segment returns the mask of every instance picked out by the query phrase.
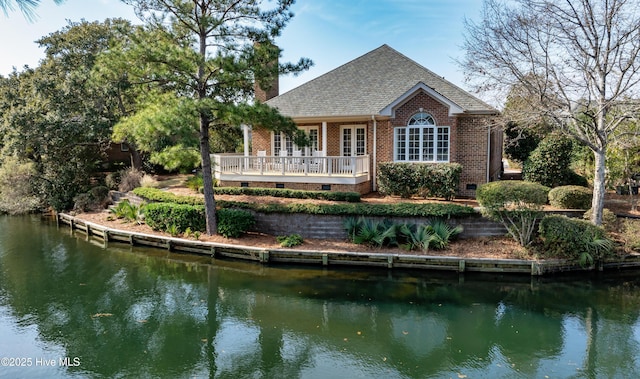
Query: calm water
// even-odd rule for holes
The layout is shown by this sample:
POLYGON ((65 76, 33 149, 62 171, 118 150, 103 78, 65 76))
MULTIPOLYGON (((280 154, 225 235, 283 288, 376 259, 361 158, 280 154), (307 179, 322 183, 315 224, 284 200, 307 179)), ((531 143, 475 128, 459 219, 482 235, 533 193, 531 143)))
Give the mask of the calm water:
POLYGON ((519 277, 438 275, 422 272, 401 274, 378 271, 271 267, 171 254, 161 251, 97 242, 32 217, 0 217, 0 378, 561 378, 628 378, 640 375, 640 275, 630 272, 616 278, 582 278, 533 280, 519 277))

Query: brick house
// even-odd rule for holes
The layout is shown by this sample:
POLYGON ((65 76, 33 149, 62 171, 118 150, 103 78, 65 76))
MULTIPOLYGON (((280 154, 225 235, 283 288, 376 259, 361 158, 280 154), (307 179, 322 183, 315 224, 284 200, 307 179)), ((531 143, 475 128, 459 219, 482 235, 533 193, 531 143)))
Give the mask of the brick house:
POLYGON ((501 169, 502 131, 492 126, 498 115, 497 110, 386 45, 376 49, 290 91, 278 96, 277 85, 268 92, 256 91, 256 96, 295 121, 307 134, 311 143, 308 147, 298 147, 285 135, 275 134, 262 128, 254 128, 251 134, 245 127, 245 147, 251 145, 251 153, 247 148, 244 155, 214 155, 215 176, 222 186, 272 187, 316 190, 355 191, 364 194, 377 190, 376 173, 377 164, 383 162, 402 162, 431 163, 458 162, 463 166, 459 196, 474 196, 476 185, 498 179, 501 169))

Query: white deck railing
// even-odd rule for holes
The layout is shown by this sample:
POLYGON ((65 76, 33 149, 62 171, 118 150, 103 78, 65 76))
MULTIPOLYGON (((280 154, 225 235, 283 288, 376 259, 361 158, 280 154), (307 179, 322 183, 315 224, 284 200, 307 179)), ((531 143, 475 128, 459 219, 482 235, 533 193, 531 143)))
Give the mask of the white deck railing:
POLYGON ((365 175, 369 173, 369 155, 351 157, 345 156, 312 157, 300 156, 252 156, 217 154, 213 154, 212 159, 214 163, 214 172, 222 174, 272 175, 297 175, 340 176, 354 176, 365 175))

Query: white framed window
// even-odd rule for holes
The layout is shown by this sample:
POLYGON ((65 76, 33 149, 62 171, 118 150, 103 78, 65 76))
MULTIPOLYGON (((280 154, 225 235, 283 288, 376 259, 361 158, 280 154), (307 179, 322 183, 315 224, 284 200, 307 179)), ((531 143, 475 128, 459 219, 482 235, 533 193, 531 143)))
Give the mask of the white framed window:
POLYGON ((341 128, 341 156, 361 156, 366 154, 366 127, 363 125, 343 125, 341 128))
POLYGON ((302 126, 298 129, 304 130, 310 142, 309 146, 302 148, 298 148, 290 137, 283 133, 272 133, 272 150, 274 156, 280 156, 280 151, 286 148, 288 156, 292 156, 294 150, 301 150, 302 156, 312 156, 314 152, 318 150, 319 142, 319 126, 302 126))
POLYGON ((449 126, 437 126, 435 120, 430 114, 423 112, 419 112, 412 116, 406 127, 398 127, 394 129, 394 161, 405 162, 448 162, 450 149, 450 130, 449 126))

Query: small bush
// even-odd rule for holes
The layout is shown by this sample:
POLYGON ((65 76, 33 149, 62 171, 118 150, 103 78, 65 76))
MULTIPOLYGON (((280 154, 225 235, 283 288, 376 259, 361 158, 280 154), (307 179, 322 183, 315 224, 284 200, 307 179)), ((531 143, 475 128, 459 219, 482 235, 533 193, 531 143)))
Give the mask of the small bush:
POLYGON ((115 207, 111 209, 111 213, 115 215, 117 218, 124 219, 130 222, 141 222, 144 217, 142 213, 142 208, 131 203, 126 199, 119 202, 115 207))
POLYGON ((587 221, 559 215, 550 215, 545 217, 541 220, 539 228, 540 236, 543 240, 545 256, 563 258, 577 261, 584 266, 591 266, 595 261, 602 260, 613 252, 613 242, 607 237, 603 228, 594 225, 587 221))
POLYGON ((623 223, 623 238, 625 242, 625 246, 630 249, 636 251, 640 250, 640 220, 629 219, 625 219, 623 223))
POLYGON ((298 234, 292 234, 288 236, 280 236, 276 237, 277 242, 283 247, 292 247, 300 245, 304 242, 302 237, 298 234))
POLYGON ((128 192, 132 190, 141 186, 141 183, 144 173, 134 168, 128 168, 130 169, 123 170, 120 174, 120 182, 118 186, 118 190, 122 192, 128 192))
POLYGON ((482 207, 482 211, 485 216, 503 225, 516 242, 523 246, 529 245, 533 239, 533 234, 537 220, 543 216, 542 207, 547 201, 549 188, 536 183, 520 181, 499 181, 484 184, 478 187, 476 198, 482 207))
POLYGON ((200 174, 189 177, 184 184, 190 189, 197 193, 200 193, 204 185, 203 184, 203 178, 201 174, 200 174))
POLYGON ((118 187, 120 183, 122 171, 119 171, 115 172, 111 172, 106 175, 105 180, 105 185, 111 190, 118 190, 118 187))
POLYGON ((98 186, 93 188, 88 192, 79 194, 73 198, 74 204, 73 210, 85 212, 93 210, 104 209, 111 201, 109 195, 109 188, 102 186, 98 186))
POLYGON ((548 194, 548 197, 550 205, 557 208, 566 209, 588 209, 591 207, 592 197, 592 192, 589 188, 578 186, 571 185, 567 186, 562 186, 551 189, 548 194))
POLYGON ((240 209, 230 209, 224 208, 217 211, 217 225, 218 233, 227 238, 236 238, 247 232, 256 222, 252 213, 248 211, 240 209))
POLYGON ((81 193, 74 197, 73 202, 74 200, 74 205, 73 209, 77 211, 85 212, 91 210, 93 207, 94 203, 89 193, 81 193))
MULTIPOLYGON (((610 210, 604 207, 603 212, 602 223, 602 227, 604 227, 607 232, 612 232, 616 230, 618 225, 617 220, 617 216, 610 210)), ((591 208, 583 214, 583 219, 590 220, 592 215, 592 208, 591 208)))
POLYGON ((182 233, 188 229, 201 232, 206 230, 206 221, 203 206, 197 206, 180 204, 166 203, 151 203, 144 206, 145 221, 153 230, 166 231, 175 226, 176 233, 182 233))
POLYGON ((159 184, 159 183, 154 177, 150 175, 144 174, 141 179, 140 184, 141 187, 146 187, 157 188, 159 184))
POLYGON ((482 207, 505 207, 514 206, 517 204, 531 204, 537 206, 541 206, 547 203, 548 195, 550 189, 537 183, 524 181, 512 180, 508 181, 499 181, 487 183, 479 186, 476 193, 476 198, 482 207))

